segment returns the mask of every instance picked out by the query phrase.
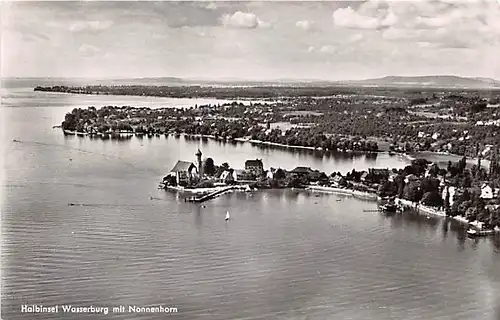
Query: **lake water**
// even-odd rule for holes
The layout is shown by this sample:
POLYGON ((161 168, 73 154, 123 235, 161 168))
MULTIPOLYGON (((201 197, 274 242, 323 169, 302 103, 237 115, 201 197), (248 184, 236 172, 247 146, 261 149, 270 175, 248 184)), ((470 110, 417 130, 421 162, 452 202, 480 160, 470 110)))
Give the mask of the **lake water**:
POLYGON ((243 167, 245 159, 262 158, 265 166, 289 168, 304 165, 329 172, 374 167, 403 167, 407 163, 400 158, 381 154, 376 157, 329 155, 307 152, 294 153, 244 144, 228 144, 160 137, 115 141, 63 136, 60 130, 54 128, 73 107, 131 104, 156 107, 177 105, 173 99, 150 103, 157 99, 104 96, 83 96, 33 92, 27 89, 9 88, 2 99, 3 134, 2 233, 2 319, 153 319, 352 319, 500 319, 500 240, 496 238, 472 240, 465 236, 464 227, 454 221, 414 214, 388 216, 377 212, 366 212, 377 208, 374 203, 336 195, 316 195, 305 191, 279 190, 227 194, 201 205, 184 202, 182 195, 157 189, 158 182, 178 160, 194 160, 198 148, 217 163, 228 162, 234 167, 243 167), (110 313, 106 316, 91 314, 22 314, 22 304, 97 306, 167 306, 179 308, 175 315, 110 313), (231 211, 232 221, 224 222, 225 211, 231 211))

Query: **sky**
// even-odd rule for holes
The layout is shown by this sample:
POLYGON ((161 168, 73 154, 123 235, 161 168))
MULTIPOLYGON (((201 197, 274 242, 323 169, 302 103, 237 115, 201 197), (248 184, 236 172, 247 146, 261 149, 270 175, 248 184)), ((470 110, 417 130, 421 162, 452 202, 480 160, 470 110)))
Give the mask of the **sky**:
POLYGON ((63 1, 51 2, 45 1, 1 2, 1 57, 0 72, 3 77, 80 77, 97 78, 174 77, 204 79, 237 79, 258 80, 291 79, 355 80, 393 75, 451 75, 500 78, 500 0, 436 0, 394 1, 371 0, 367 1, 290 2, 280 1, 245 2, 239 1, 154 2, 138 1, 119 2, 87 1, 77 2, 63 1))

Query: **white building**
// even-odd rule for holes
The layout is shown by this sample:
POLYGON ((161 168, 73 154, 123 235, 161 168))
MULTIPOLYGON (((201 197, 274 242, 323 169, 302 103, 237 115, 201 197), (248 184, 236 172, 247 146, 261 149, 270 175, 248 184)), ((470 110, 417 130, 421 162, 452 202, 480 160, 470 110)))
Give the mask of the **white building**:
POLYGON ((444 187, 442 194, 442 198, 444 202, 446 199, 446 194, 449 193, 449 204, 450 208, 452 206, 454 202, 454 198, 455 192, 456 191, 454 186, 449 186, 445 188, 444 187))
POLYGON ((493 199, 494 195, 494 191, 492 187, 487 184, 483 184, 481 188, 481 193, 480 198, 485 199, 493 199))

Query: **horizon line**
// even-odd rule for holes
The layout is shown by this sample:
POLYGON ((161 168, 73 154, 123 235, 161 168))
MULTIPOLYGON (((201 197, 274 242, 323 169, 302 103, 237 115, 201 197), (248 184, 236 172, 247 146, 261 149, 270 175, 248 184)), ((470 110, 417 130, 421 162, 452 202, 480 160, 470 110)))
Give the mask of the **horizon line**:
POLYGON ((93 80, 141 80, 165 78, 171 78, 186 81, 199 81, 222 82, 274 82, 292 81, 297 82, 340 82, 359 81, 376 80, 393 77, 408 78, 435 77, 453 77, 465 79, 500 81, 494 78, 482 76, 465 76, 454 74, 425 74, 423 75, 386 75, 366 78, 348 79, 335 80, 331 79, 315 78, 302 78, 294 77, 272 78, 259 79, 257 78, 240 78, 232 77, 210 78, 198 77, 166 76, 121 76, 99 77, 73 76, 1 76, 0 80, 25 79, 70 79, 93 80))

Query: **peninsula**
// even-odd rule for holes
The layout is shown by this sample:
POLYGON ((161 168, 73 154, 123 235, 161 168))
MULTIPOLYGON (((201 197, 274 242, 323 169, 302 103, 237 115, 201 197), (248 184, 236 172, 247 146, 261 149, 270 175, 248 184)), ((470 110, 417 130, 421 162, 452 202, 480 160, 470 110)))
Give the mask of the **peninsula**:
POLYGON ((488 151, 499 142, 497 134, 500 124, 498 109, 500 101, 500 92, 473 90, 403 89, 378 88, 288 87, 215 88, 197 87, 109 87, 99 86, 88 89, 63 87, 35 88, 39 90, 76 93, 135 94, 153 95, 158 92, 162 96, 177 97, 176 92, 192 92, 192 96, 204 96, 250 98, 276 97, 268 103, 231 103, 194 106, 186 109, 166 108, 157 109, 110 106, 102 108, 75 109, 67 115, 61 127, 68 133, 98 134, 107 137, 116 133, 195 135, 231 140, 239 139, 256 143, 264 142, 277 147, 290 146, 323 150, 362 151, 372 152, 387 151, 406 153, 417 151, 441 152, 470 157, 480 154, 487 159, 490 155, 488 151))
MULTIPOLYGON (((344 175, 338 171, 330 174, 306 167, 298 167, 290 171, 280 168, 270 168, 265 171, 262 159, 250 159, 246 161, 244 169, 234 169, 226 162, 216 166, 214 160, 209 157, 202 160, 202 153, 199 149, 196 155, 196 162, 179 161, 163 179, 160 185, 163 188, 206 195, 207 200, 227 191, 238 189, 249 191, 257 189, 304 188, 315 191, 348 194, 367 199, 380 200, 392 199, 413 209, 417 208, 426 213, 452 217, 460 221, 471 225, 480 231, 500 232, 500 165, 496 149, 493 155, 489 170, 481 166, 481 160, 470 168, 466 168, 466 157, 455 163, 449 162, 445 169, 424 159, 417 159, 403 169, 388 169, 372 168, 367 171, 359 171, 353 170, 344 175)), ((200 198, 185 198, 195 202, 202 202, 204 197, 200 198)))

